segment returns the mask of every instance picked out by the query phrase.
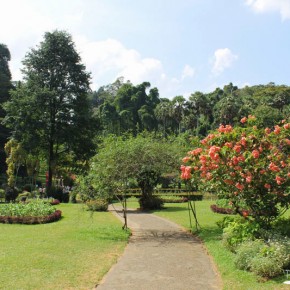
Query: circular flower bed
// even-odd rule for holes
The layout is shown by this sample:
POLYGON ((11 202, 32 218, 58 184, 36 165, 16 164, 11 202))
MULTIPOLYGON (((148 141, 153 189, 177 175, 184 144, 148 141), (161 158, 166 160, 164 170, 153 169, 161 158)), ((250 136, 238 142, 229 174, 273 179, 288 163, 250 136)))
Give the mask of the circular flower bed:
POLYGON ((61 217, 61 211, 56 209, 51 205, 41 200, 36 200, 26 203, 17 203, 13 204, 13 203, 1 205, 0 210, 0 223, 10 223, 31 224, 36 224, 53 222, 59 220, 61 217))

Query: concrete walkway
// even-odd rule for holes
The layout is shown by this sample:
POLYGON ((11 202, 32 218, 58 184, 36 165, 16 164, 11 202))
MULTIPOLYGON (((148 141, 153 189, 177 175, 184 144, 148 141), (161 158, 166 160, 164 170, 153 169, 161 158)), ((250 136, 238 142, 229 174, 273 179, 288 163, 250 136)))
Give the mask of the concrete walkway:
POLYGON ((222 289, 221 280, 215 269, 210 257, 207 254, 204 247, 201 242, 176 224, 152 214, 130 210, 128 213, 128 226, 132 231, 132 235, 124 253, 96 288, 98 290, 186 290, 203 290, 222 289))

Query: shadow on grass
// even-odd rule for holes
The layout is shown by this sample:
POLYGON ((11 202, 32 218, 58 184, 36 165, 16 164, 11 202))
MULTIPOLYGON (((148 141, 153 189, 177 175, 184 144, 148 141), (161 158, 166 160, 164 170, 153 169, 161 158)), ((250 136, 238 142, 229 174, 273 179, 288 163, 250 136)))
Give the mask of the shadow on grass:
POLYGON ((197 233, 196 233, 200 238, 206 242, 215 241, 220 241, 222 238, 222 231, 220 228, 216 227, 205 227, 201 226, 201 230, 197 233))
POLYGON ((166 210, 168 212, 175 212, 186 211, 188 210, 187 207, 168 207, 164 206, 161 210, 157 210, 154 212, 161 212, 162 210, 166 210))

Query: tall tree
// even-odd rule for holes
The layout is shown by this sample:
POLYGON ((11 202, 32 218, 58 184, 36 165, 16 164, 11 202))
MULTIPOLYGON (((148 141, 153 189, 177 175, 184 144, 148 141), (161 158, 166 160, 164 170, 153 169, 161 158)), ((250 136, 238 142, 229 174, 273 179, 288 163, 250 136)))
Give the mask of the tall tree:
POLYGON ((1 124, 2 121, 5 116, 5 112, 3 108, 2 109, 2 104, 7 101, 8 101, 9 97, 9 92, 12 88, 11 79, 11 75, 8 62, 10 61, 11 57, 10 52, 6 45, 0 43, 0 172, 5 172, 5 159, 6 157, 4 149, 5 143, 6 143, 9 136, 9 131, 6 127, 1 124))
POLYGON ((57 163, 59 156, 69 151, 73 152, 79 157, 89 153, 93 149, 92 138, 93 130, 92 125, 94 124, 88 94, 90 90, 89 84, 90 80, 90 74, 86 72, 85 67, 81 62, 81 59, 75 48, 74 43, 71 37, 67 32, 62 31, 46 32, 42 43, 36 48, 27 53, 23 62, 24 66, 23 72, 25 83, 21 85, 13 92, 11 100, 5 104, 7 115, 5 119, 7 125, 14 129, 13 134, 15 138, 31 149, 37 150, 44 153, 47 160, 49 177, 47 186, 49 191, 52 184, 53 171, 57 163))

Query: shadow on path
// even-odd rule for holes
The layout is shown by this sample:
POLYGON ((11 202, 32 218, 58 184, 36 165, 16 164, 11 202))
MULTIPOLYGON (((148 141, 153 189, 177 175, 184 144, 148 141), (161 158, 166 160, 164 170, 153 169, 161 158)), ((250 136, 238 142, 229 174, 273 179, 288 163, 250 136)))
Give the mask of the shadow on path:
MULTIPOLYGON (((122 257, 118 261, 116 265, 112 267, 96 289, 101 290, 163 290, 207 290, 222 289, 220 277, 216 271, 211 259, 207 254, 205 249, 200 241, 182 228, 174 223, 149 213, 128 210, 128 226, 132 231, 132 235, 122 257)), ((120 211, 118 217, 120 218, 120 211)))

